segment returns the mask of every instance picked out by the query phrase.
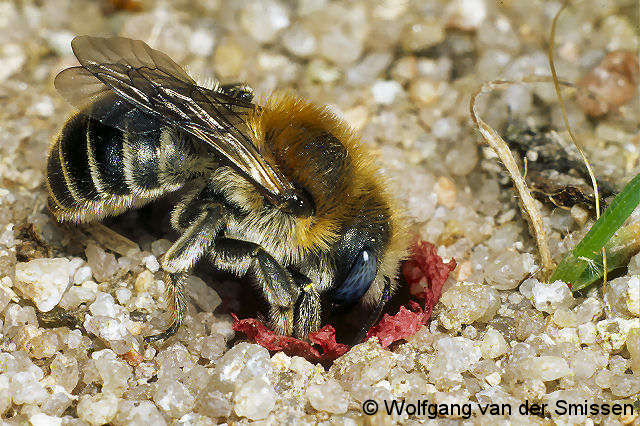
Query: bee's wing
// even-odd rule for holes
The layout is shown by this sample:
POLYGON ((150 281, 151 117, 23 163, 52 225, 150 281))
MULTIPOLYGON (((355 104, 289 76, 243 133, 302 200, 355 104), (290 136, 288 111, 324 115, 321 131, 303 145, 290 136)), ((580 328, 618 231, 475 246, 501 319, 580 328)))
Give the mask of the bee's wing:
POLYGON ((126 131, 145 131, 149 116, 190 133, 210 146, 255 185, 272 202, 278 205, 295 196, 295 190, 291 182, 261 156, 251 140, 245 118, 256 107, 251 103, 238 99, 216 90, 211 90, 201 87, 178 65, 165 54, 151 48, 144 42, 120 37, 104 38, 81 36, 72 41, 73 52, 82 66, 66 69, 56 77, 55 85, 62 95, 74 105, 81 108, 89 104, 97 104, 88 112, 106 125, 125 126, 121 117, 128 113, 134 120, 126 120, 126 131), (110 95, 115 99, 110 108, 100 108, 106 103, 94 101, 110 95), (136 114, 146 115, 147 119, 135 120, 136 114))
POLYGON ((123 131, 135 133, 144 133, 158 130, 161 124, 157 119, 143 112, 132 104, 119 97, 106 85, 100 81, 92 74, 82 67, 71 67, 62 71, 56 76, 54 84, 59 93, 68 101, 82 111, 108 126, 117 128, 123 131))

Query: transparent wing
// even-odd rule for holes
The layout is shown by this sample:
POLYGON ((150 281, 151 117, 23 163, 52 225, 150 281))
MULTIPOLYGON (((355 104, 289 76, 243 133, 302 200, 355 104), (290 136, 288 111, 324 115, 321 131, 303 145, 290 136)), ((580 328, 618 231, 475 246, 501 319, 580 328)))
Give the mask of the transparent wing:
POLYGON ((291 182, 261 156, 251 141, 246 123, 247 115, 256 107, 251 103, 218 90, 211 90, 201 87, 178 65, 165 54, 151 48, 144 42, 121 37, 107 38, 80 36, 72 40, 72 49, 81 66, 63 70, 55 79, 55 87, 70 103, 79 108, 88 108, 87 112, 105 124, 131 132, 149 131, 149 123, 157 120, 184 130, 210 146, 256 186, 276 206, 295 204, 300 200, 291 182))
POLYGON ((71 67, 60 72, 55 79, 55 86, 61 95, 80 110, 105 124, 128 132, 143 133, 158 130, 162 123, 154 117, 137 108, 132 104, 119 97, 107 86, 96 78, 88 71, 81 67, 71 67))

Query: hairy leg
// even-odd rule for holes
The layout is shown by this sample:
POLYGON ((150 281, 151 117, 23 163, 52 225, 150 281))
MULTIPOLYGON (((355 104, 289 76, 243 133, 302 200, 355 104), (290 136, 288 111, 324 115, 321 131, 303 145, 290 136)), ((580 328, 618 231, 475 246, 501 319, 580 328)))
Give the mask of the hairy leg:
MULTIPOLYGON (((290 335, 297 333, 299 329, 298 325, 294 323, 297 318, 296 309, 300 300, 299 296, 306 294, 305 290, 299 286, 289 270, 280 265, 275 259, 258 244, 251 242, 228 238, 218 238, 213 248, 212 258, 216 267, 242 275, 246 272, 252 273, 261 289, 270 306, 270 313, 271 325, 280 333, 290 335)), ((304 306, 308 306, 312 302, 307 302, 304 306)))
POLYGON ((200 212, 195 216, 181 236, 171 247, 164 256, 161 263, 162 267, 166 273, 167 281, 167 295, 172 318, 172 323, 166 330, 156 335, 148 336, 144 339, 148 342, 166 339, 176 333, 182 322, 185 311, 184 280, 188 272, 202 256, 211 250, 214 244, 216 236, 221 232, 224 226, 223 209, 220 204, 204 204, 198 200, 200 212))
POLYGON ((296 271, 290 270, 293 278, 296 284, 301 291, 295 306, 294 317, 296 319, 294 327, 294 335, 298 337, 305 337, 310 333, 318 330, 321 324, 321 306, 320 297, 314 286, 312 281, 307 277, 296 271))

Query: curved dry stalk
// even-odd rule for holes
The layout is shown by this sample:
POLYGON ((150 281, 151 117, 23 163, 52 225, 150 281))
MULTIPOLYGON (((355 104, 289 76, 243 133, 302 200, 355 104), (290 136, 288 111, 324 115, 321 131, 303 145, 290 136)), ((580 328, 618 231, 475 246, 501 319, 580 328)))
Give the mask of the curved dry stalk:
MULTIPOLYGON (((574 145, 578 151, 582 159, 585 164, 589 174, 594 192, 596 220, 600 218, 600 200, 598 187, 595 175, 589 161, 588 160, 572 131, 569 123, 564 100, 560 89, 560 85, 557 76, 553 56, 555 41, 555 33, 558 19, 561 13, 567 6, 569 1, 565 0, 553 19, 551 28, 548 52, 548 58, 554 86, 559 102, 565 127, 574 145)), ((607 276, 607 260, 605 248, 603 246, 602 251, 604 272, 603 281, 603 294, 606 288, 607 276)))
MULTIPOLYGON (((518 81, 500 80, 493 80, 482 85, 477 91, 472 94, 470 102, 470 113, 483 138, 493 149, 505 166, 513 181, 520 198, 521 208, 528 221, 536 242, 542 266, 543 275, 545 279, 550 276, 555 266, 551 258, 544 226, 538 207, 514 158, 507 144, 497 132, 479 117, 476 110, 476 100, 478 96, 508 85, 519 83, 518 81)), ((545 77, 540 78, 530 77, 521 80, 520 82, 528 82, 551 81, 545 77)))

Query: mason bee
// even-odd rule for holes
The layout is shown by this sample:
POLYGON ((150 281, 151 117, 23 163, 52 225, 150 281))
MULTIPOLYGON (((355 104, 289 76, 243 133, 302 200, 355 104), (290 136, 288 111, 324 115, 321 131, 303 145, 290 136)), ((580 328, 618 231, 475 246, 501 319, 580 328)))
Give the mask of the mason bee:
POLYGON ((271 327, 279 333, 303 338, 320 327, 322 315, 359 306, 369 312, 361 329, 365 331, 376 319, 395 288, 398 266, 407 246, 403 222, 370 153, 362 145, 356 134, 327 109, 290 94, 276 94, 266 98, 260 107, 254 103, 251 88, 240 84, 206 88, 200 86, 168 56, 139 41, 120 37, 104 38, 81 36, 72 41, 73 52, 81 65, 63 70, 55 79, 55 88, 80 111, 68 120, 49 151, 46 171, 49 209, 58 220, 79 223, 95 221, 136 208, 175 191, 182 197, 170 214, 172 227, 182 234, 161 259, 161 266, 167 275, 172 324, 162 333, 145 338, 149 341, 164 339, 177 332, 185 311, 183 280, 200 258, 207 257, 217 269, 242 276, 250 272, 269 307, 267 314, 271 327))

